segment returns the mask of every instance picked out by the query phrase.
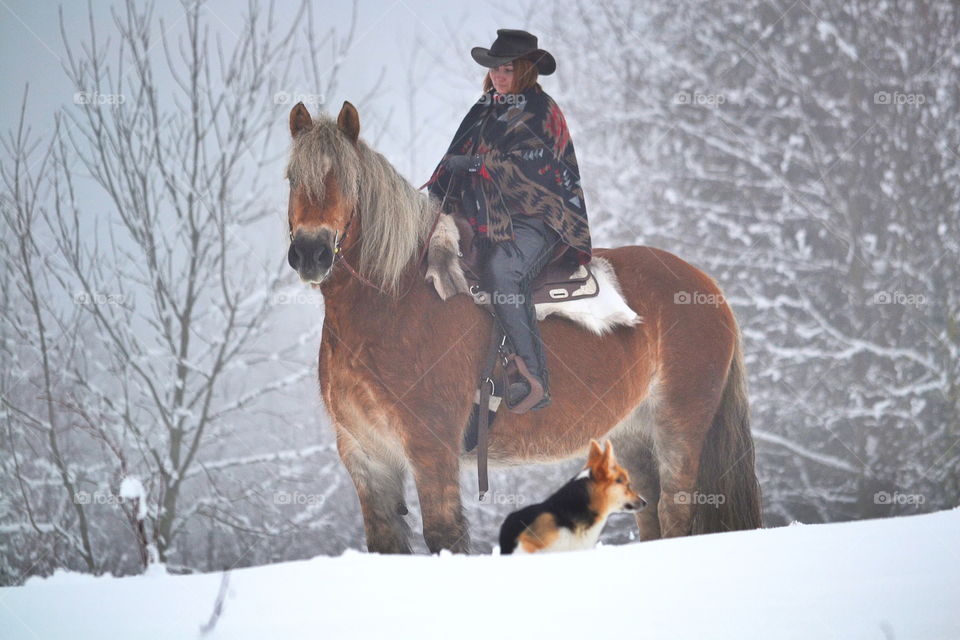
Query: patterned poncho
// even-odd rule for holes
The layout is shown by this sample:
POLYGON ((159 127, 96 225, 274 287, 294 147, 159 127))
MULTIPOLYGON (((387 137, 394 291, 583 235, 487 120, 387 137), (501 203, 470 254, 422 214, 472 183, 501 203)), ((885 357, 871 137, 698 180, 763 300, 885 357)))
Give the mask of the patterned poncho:
POLYGON ((575 151, 563 114, 550 96, 538 85, 517 94, 498 94, 492 89, 484 93, 463 119, 448 149, 428 182, 430 193, 443 201, 443 212, 466 216, 478 237, 497 242, 514 239, 511 215, 539 216, 559 234, 564 245, 554 255, 565 253, 565 259, 584 265, 591 260, 591 240, 575 151), (482 166, 478 172, 453 173, 443 165, 451 155, 473 155, 482 155, 482 166))

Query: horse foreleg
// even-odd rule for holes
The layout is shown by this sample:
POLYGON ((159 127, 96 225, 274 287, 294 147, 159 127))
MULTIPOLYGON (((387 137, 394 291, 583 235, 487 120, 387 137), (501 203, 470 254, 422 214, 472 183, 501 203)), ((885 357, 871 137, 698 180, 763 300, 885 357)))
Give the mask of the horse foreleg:
POLYGON ((430 437, 428 442, 417 442, 408 453, 417 489, 423 521, 424 540, 432 554, 447 549, 456 553, 470 553, 470 542, 468 524, 463 512, 459 481, 459 452, 430 437))
POLYGON ((406 512, 403 488, 403 466, 400 460, 383 455, 373 456, 363 450, 355 438, 340 427, 336 436, 339 454, 356 488, 362 512, 368 552, 411 554, 409 539, 410 529, 403 516, 406 512))

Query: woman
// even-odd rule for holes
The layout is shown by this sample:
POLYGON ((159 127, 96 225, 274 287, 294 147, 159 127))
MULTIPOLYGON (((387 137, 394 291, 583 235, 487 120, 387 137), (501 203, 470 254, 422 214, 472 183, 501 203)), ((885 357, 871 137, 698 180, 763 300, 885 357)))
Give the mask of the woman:
POLYGON ((428 183, 430 193, 443 201, 444 212, 467 217, 486 256, 486 271, 481 276, 498 320, 514 349, 510 357, 519 376, 508 387, 506 398, 508 408, 517 413, 550 405, 548 374, 530 289, 530 281, 553 259, 585 264, 591 260, 591 241, 574 148, 561 110, 537 82, 539 75, 551 75, 557 66, 552 55, 537 46, 537 37, 523 30, 499 29, 491 48, 474 47, 470 53, 476 62, 489 69, 483 81, 484 94, 469 111, 428 183))

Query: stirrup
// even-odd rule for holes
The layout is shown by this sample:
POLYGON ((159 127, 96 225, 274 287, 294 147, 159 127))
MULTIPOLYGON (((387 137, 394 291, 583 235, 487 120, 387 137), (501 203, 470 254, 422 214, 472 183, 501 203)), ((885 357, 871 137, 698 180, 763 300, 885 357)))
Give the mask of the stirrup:
POLYGON ((547 399, 547 405, 550 397, 546 394, 542 384, 535 376, 531 374, 524 360, 515 353, 511 353, 507 358, 508 366, 507 370, 508 380, 511 373, 517 373, 526 379, 531 389, 527 396, 515 405, 511 406, 505 397, 504 401, 510 411, 517 414, 521 414, 525 413, 536 406, 546 406, 540 404, 542 400, 547 399))

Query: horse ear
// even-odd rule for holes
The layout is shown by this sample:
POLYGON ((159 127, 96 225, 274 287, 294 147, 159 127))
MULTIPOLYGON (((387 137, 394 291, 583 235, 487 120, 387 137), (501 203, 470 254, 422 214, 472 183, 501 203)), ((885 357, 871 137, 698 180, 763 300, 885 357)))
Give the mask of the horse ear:
POLYGON ((358 138, 360 129, 359 116, 357 109, 348 101, 344 101, 343 105, 338 116, 337 123, 338 127, 352 142, 356 143, 358 138))
POLYGON ((292 136, 295 137, 303 131, 312 126, 312 120, 309 112, 302 102, 298 102, 291 111, 289 118, 290 131, 292 136))

